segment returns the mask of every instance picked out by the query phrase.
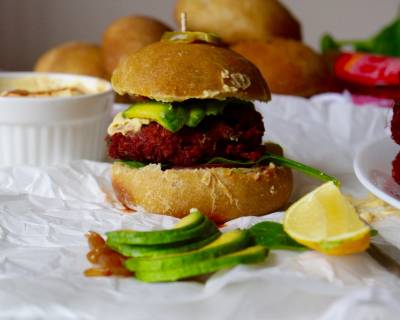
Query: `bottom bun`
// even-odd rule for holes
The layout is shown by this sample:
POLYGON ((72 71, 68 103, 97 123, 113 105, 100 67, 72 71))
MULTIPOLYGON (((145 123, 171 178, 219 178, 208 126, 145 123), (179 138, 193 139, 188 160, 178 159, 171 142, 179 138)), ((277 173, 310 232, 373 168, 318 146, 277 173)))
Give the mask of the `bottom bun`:
POLYGON ((277 210, 283 207, 289 199, 293 185, 292 170, 272 164, 255 168, 230 168, 216 167, 212 168, 170 169, 162 171, 160 165, 152 164, 138 169, 132 168, 122 162, 115 162, 112 167, 112 183, 118 199, 128 208, 133 209, 140 207, 149 212, 173 216, 179 218, 183 217, 189 213, 190 208, 197 208, 215 222, 220 223, 243 216, 256 215, 263 215, 277 210))

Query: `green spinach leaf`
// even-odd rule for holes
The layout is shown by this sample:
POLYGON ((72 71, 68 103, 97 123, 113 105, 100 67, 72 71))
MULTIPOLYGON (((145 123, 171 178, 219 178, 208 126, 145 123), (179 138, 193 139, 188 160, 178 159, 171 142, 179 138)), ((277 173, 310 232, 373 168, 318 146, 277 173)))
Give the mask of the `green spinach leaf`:
POLYGON ((256 224, 252 226, 249 230, 250 234, 254 241, 258 245, 262 245, 272 250, 277 249, 290 250, 301 251, 308 250, 306 247, 298 243, 289 236, 284 230, 282 224, 275 222, 269 221, 265 221, 256 224))
POLYGON ((270 153, 266 153, 256 161, 248 161, 232 160, 221 157, 217 157, 212 159, 208 161, 208 164, 229 164, 239 166, 253 166, 258 164, 271 162, 277 165, 288 167, 323 181, 333 181, 335 185, 340 186, 340 181, 336 178, 325 173, 317 169, 287 158, 270 153))
POLYGON ((329 34, 325 34, 321 37, 320 46, 322 53, 334 50, 339 50, 345 46, 351 46, 355 51, 392 56, 400 56, 400 18, 396 18, 395 20, 381 29, 380 31, 370 38, 362 40, 337 40, 329 34))
POLYGON ((142 162, 131 160, 118 160, 121 162, 130 167, 130 168, 137 169, 141 168, 146 166, 147 164, 142 162))

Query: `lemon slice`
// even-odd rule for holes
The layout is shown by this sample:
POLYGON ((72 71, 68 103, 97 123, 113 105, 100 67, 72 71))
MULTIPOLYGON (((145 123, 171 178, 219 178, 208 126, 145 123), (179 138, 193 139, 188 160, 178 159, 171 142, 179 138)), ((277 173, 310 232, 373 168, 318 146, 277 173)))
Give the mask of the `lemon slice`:
POLYGON ((302 198, 289 207, 285 214, 284 221, 284 229, 290 236, 298 242, 308 247, 326 254, 333 255, 343 255, 355 253, 363 251, 368 248, 370 240, 370 228, 361 221, 355 209, 345 197, 341 193, 338 187, 335 186, 333 182, 327 182, 302 198))

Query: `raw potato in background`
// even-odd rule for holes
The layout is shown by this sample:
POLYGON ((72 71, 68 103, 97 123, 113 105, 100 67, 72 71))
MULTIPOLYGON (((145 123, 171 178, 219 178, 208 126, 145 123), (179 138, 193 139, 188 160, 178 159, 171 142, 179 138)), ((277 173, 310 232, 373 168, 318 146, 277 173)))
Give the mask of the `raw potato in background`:
POLYGON ((273 93, 307 97, 332 89, 330 85, 330 73, 324 59, 310 48, 300 42, 293 40, 280 38, 276 38, 265 42, 261 41, 243 42, 237 43, 230 48, 241 54, 252 62, 258 67, 273 93))
POLYGON ((170 30, 168 26, 161 22, 153 18, 138 16, 127 16, 116 20, 109 25, 104 32, 102 42, 102 50, 105 69, 110 77, 120 60, 126 56, 135 52, 141 48, 154 42, 159 41, 163 33, 170 30))
POLYGON ((267 40, 273 37, 283 37, 301 40, 301 28, 299 23, 295 17, 280 3, 276 0, 178 0, 175 10, 175 18, 178 24, 180 23, 180 14, 185 11, 188 17, 187 26, 189 30, 196 31, 212 32, 218 34, 226 43, 233 43, 245 40, 267 40))
POLYGON ((47 51, 40 56, 34 67, 34 71, 43 72, 52 72, 69 73, 85 75, 103 78, 105 78, 105 72, 102 61, 100 48, 96 45, 82 42, 67 42, 69 43, 62 44, 47 51))

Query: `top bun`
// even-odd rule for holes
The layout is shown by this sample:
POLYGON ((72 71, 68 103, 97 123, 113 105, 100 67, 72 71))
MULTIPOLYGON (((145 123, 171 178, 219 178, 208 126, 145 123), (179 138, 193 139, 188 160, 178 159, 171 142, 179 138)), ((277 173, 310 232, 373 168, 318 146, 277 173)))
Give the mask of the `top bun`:
POLYGON ((200 99, 218 99, 235 98, 243 100, 257 100, 266 101, 270 99, 270 93, 266 83, 258 69, 250 62, 240 55, 228 49, 207 44, 199 43, 173 43, 165 41, 154 43, 141 49, 135 53, 122 60, 112 75, 112 84, 116 92, 122 95, 126 94, 147 97, 159 101, 167 102, 182 101, 193 98, 200 99))
POLYGON ((274 37, 283 37, 301 40, 301 28, 299 23, 296 19, 283 4, 276 0, 178 0, 175 9, 175 19, 179 24, 181 12, 186 12, 188 17, 187 26, 189 30, 194 30, 217 33, 226 43, 234 43, 245 40, 259 40, 264 41, 274 37))

